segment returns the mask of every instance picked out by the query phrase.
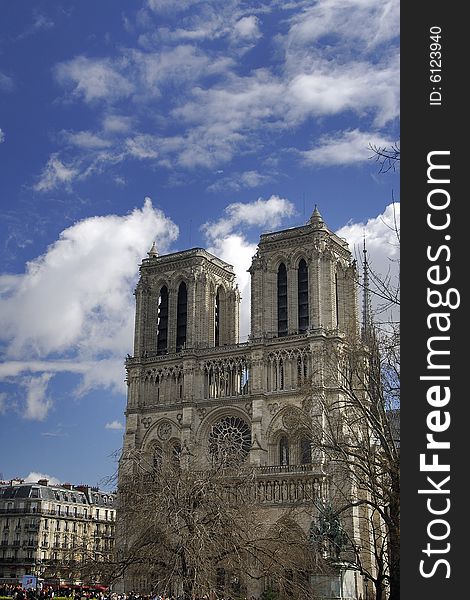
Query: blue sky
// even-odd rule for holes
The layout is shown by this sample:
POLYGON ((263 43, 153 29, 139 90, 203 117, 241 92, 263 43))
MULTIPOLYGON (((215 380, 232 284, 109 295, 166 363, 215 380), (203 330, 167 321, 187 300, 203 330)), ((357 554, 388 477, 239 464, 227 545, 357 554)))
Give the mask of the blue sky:
POLYGON ((399 202, 399 173, 380 173, 368 144, 391 145, 399 140, 399 1, 345 0, 243 2, 236 0, 101 0, 17 2, 0 1, 0 376, 0 472, 4 479, 45 474, 57 481, 105 485, 104 479, 114 473, 123 431, 125 401, 124 356, 132 351, 134 310, 133 295, 139 264, 155 239, 160 253, 196 246, 205 247, 235 265, 242 294, 242 337, 249 328, 249 283, 246 272, 261 232, 303 224, 317 203, 326 222, 356 249, 366 228, 370 254, 377 270, 387 271, 397 250, 388 224, 393 221, 392 196, 399 202))

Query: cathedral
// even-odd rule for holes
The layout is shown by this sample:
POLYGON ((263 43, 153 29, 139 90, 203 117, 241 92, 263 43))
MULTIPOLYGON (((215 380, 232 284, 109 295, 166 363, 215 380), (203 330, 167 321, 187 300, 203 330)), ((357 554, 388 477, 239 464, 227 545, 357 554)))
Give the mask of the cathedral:
MULTIPOLYGON (((347 336, 359 334, 356 265, 346 241, 330 231, 316 207, 306 225, 261 235, 249 272, 251 276, 251 331, 247 342, 239 343, 239 310, 240 296, 233 267, 202 248, 195 248, 159 256, 155 243, 140 266, 140 278, 135 291, 136 305, 134 352, 126 361, 128 393, 124 442, 119 469, 120 478, 124 478, 130 459, 137 453, 159 463, 183 456, 191 468, 203 468, 218 462, 242 461, 256 472, 257 502, 272 523, 280 519, 288 506, 305 504, 310 507, 296 525, 307 536, 315 511, 312 499, 328 500, 330 477, 325 457, 312 442, 300 418, 306 411, 321 429, 322 403, 338 399, 338 389, 328 384, 326 358, 326 346, 338 344, 347 336)), ((348 572, 340 575, 347 592, 331 579, 313 578, 317 596, 356 599, 364 596, 363 582, 358 573, 348 572)), ((352 510, 346 526, 359 541, 362 534, 357 511, 352 510)), ((267 584, 261 580, 245 594, 260 597, 267 584)), ((133 581, 125 589, 137 589, 133 581)))

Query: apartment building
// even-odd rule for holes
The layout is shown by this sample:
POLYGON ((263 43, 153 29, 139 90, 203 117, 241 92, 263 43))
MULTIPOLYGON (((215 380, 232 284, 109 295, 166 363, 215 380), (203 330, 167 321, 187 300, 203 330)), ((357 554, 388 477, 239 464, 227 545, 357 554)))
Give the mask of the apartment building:
POLYGON ((115 505, 115 495, 87 485, 51 485, 44 479, 34 483, 27 483, 21 480, 0 483, 0 579, 16 579, 25 574, 33 574, 45 579, 63 583, 80 583, 84 581, 86 565, 92 562, 109 560, 114 547, 115 505))

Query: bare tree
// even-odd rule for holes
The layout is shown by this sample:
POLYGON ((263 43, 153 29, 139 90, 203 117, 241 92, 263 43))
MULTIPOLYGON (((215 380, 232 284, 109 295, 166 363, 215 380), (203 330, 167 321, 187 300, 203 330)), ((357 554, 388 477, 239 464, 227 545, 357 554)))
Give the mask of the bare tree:
POLYGON ((279 597, 288 597, 297 599, 312 598, 308 574, 314 569, 322 568, 324 562, 313 552, 307 536, 296 525, 295 507, 286 511, 281 521, 273 525, 264 509, 256 501, 256 474, 248 465, 230 464, 210 464, 201 469, 190 468, 186 459, 166 461, 150 461, 142 456, 135 456, 128 477, 121 477, 118 492, 119 529, 117 542, 119 550, 114 561, 106 563, 108 581, 124 575, 138 587, 138 578, 145 574, 142 587, 162 593, 175 593, 190 597, 205 595, 212 598, 219 596, 245 597, 247 582, 269 576, 279 597))
POLYGON ((373 157, 380 165, 379 173, 385 173, 391 170, 395 171, 400 160, 400 150, 399 143, 396 142, 390 146, 378 146, 373 144, 369 144, 369 148, 373 151, 373 157))
MULTIPOLYGON (((372 332, 366 341, 353 337, 332 343, 319 360, 323 365, 323 390, 326 394, 316 394, 316 401, 321 403, 322 422, 311 427, 313 445, 324 453, 326 466, 331 476, 331 496, 335 515, 341 518, 353 515, 360 533, 361 545, 358 545, 358 535, 351 531, 347 532, 349 541, 344 555, 352 566, 374 584, 376 600, 383 600, 387 591, 391 600, 399 599, 400 484, 399 461, 399 441, 397 425, 397 414, 399 390, 399 358, 396 344, 388 330, 382 341, 372 332), (381 343, 383 351, 378 350, 381 343)), ((316 391, 309 389, 308 394, 316 391)))

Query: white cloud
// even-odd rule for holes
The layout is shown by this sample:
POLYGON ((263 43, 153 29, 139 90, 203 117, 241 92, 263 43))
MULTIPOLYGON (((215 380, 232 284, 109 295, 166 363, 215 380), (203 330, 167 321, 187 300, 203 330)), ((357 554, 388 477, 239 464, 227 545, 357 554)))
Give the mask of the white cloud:
POLYGON ((371 149, 371 145, 379 147, 391 147, 395 142, 376 133, 366 132, 355 129, 353 130, 345 131, 335 134, 328 134, 320 138, 313 149, 299 153, 307 164, 328 166, 331 165, 346 165, 364 162, 370 159, 374 152, 371 149))
POLYGON ((297 46, 304 47, 308 45, 312 46, 323 37, 328 36, 335 36, 336 44, 342 43, 350 44, 352 39, 361 44, 363 48, 372 50, 377 44, 391 40, 399 35, 399 18, 400 6, 398 0, 388 0, 378 3, 374 0, 318 0, 313 6, 309 6, 299 14, 294 16, 288 37, 289 47, 297 46))
MULTIPOLYGON (((399 240, 397 236, 397 228, 399 233, 400 209, 400 203, 392 203, 387 206, 382 214, 370 219, 365 223, 350 223, 339 229, 336 233, 347 240, 351 249, 355 254, 361 267, 364 235, 366 240, 368 262, 373 272, 377 274, 382 281, 388 282, 390 289, 399 290, 399 240)), ((390 316, 398 321, 398 307, 391 308, 383 299, 372 293, 371 298, 373 308, 376 312, 377 320, 390 320, 390 316)), ((376 289, 372 279, 371 284, 372 292, 376 289)))
POLYGON ((111 144, 111 142, 98 135, 93 133, 89 131, 80 131, 78 132, 63 132, 63 135, 69 144, 76 146, 79 148, 95 150, 109 147, 111 144))
POLYGON ((0 374, 5 379, 20 375, 27 393, 25 399, 28 418, 43 419, 51 405, 47 394, 47 385, 53 374, 62 371, 75 372, 81 375, 81 382, 76 391, 78 395, 93 387, 104 386, 123 392, 122 360, 126 353, 130 351, 133 337, 134 300, 131 291, 137 276, 137 267, 155 239, 163 253, 178 236, 178 227, 160 211, 153 207, 151 200, 147 198, 143 207, 123 216, 112 215, 85 219, 64 230, 57 241, 41 256, 27 264, 26 273, 16 276, 0 276, 0 338, 6 344, 5 359, 0 374), (58 353, 66 358, 61 361, 57 360, 58 353), (28 372, 39 374, 33 376, 21 375, 28 372))
MULTIPOLYGON (((134 32, 139 31, 137 46, 128 45, 112 57, 94 58, 79 56, 55 66, 55 74, 58 81, 87 103, 102 100, 102 131, 77 132, 68 139, 82 153, 78 159, 62 166, 73 170, 79 168, 88 175, 102 171, 107 165, 133 158, 148 160, 153 165, 176 169, 215 168, 232 160, 237 154, 255 151, 270 135, 271 143, 279 133, 294 132, 303 125, 313 128, 317 119, 352 112, 358 132, 362 121, 372 122, 377 131, 399 115, 399 56, 397 43, 399 7, 398 0, 320 0, 314 3, 293 3, 291 14, 273 33, 274 54, 264 67, 247 69, 241 66, 240 54, 261 36, 259 14, 273 10, 266 4, 250 11, 236 1, 223 3, 191 1, 149 0, 136 19, 134 32), (99 165, 86 166, 91 159, 82 152, 109 148, 111 153, 100 156, 99 165), (127 141, 119 136, 126 133, 127 141)), ((328 164, 343 157, 351 165, 351 154, 324 141, 326 146, 303 156, 319 164, 328 164)), ((61 180, 54 174, 40 187, 51 190, 61 180)))
POLYGON ((233 65, 233 61, 227 57, 218 58, 205 53, 193 46, 187 44, 183 44, 173 48, 157 52, 142 52, 135 50, 130 52, 128 57, 131 62, 134 73, 139 82, 139 89, 147 95, 159 94, 159 86, 168 82, 175 84, 188 84, 201 78, 223 72, 233 65))
POLYGON ((250 41, 255 40, 261 37, 261 33, 259 29, 259 19, 253 15, 243 17, 235 23, 234 28, 234 33, 235 37, 244 41, 250 41))
POLYGON ((140 159, 154 159, 159 156, 158 145, 158 141, 154 136, 141 134, 126 140, 125 145, 130 156, 140 159))
POLYGON ((54 22, 48 17, 40 13, 36 10, 34 10, 33 17, 33 23, 20 34, 19 33, 18 39, 23 39, 42 31, 50 29, 54 26, 54 22))
POLYGON ((260 173, 257 171, 248 171, 240 173, 235 172, 228 177, 223 177, 207 188, 209 190, 214 192, 230 190, 233 191, 238 191, 245 188, 255 188, 265 184, 272 180, 272 176, 260 173))
POLYGON ((127 133, 131 129, 132 125, 132 117, 128 116, 114 114, 110 114, 104 116, 103 123, 103 127, 104 131, 112 134, 115 133, 127 133))
MULTIPOLYGON (((89 218, 78 222, 61 233, 59 240, 50 246, 45 254, 28 263, 26 273, 13 280, 7 277, 6 284, 9 289, 7 296, 0 300, 1 312, 2 336, 10 341, 8 353, 10 357, 43 357, 53 352, 75 349, 84 357, 106 352, 123 351, 128 345, 127 331, 123 336, 123 328, 128 327, 133 303, 129 293, 129 285, 135 279, 138 261, 143 258, 155 237, 163 250, 177 237, 178 227, 160 211, 153 208, 151 200, 147 198, 142 209, 135 209, 126 216, 113 215, 89 218)), ((3 286, 3 278, 0 278, 0 290, 3 286)))
POLYGON ((123 430, 124 428, 123 424, 119 422, 116 420, 112 421, 105 424, 105 429, 114 430, 123 430))
POLYGON ((256 251, 257 244, 248 242, 246 238, 241 234, 231 233, 219 238, 214 238, 207 250, 233 266, 241 296, 240 311, 240 341, 246 341, 250 331, 250 306, 251 302, 250 291, 250 276, 247 270, 251 266, 252 258, 256 251))
POLYGON ((0 143, 3 143, 5 139, 5 135, 1 128, 0 129, 0 143))
POLYGON ((0 73, 0 91, 7 92, 8 92, 12 91, 15 87, 14 83, 12 78, 8 76, 1 72, 0 73))
POLYGON ((71 85, 74 94, 83 97, 86 102, 92 102, 96 100, 101 100, 112 101, 124 97, 128 97, 134 90, 134 85, 125 77, 121 75, 111 60, 105 59, 90 59, 83 56, 79 56, 69 61, 58 64, 55 69, 55 75, 59 82, 65 85, 71 85))
POLYGON ((268 200, 259 199, 250 203, 234 203, 227 206, 224 212, 228 215, 215 222, 207 222, 202 227, 208 239, 214 240, 226 236, 241 226, 245 228, 251 226, 260 227, 275 228, 281 223, 283 218, 292 216, 294 213, 294 207, 291 202, 276 195, 272 195, 268 200))
POLYGON ((39 181, 35 184, 34 188, 36 191, 45 192, 49 191, 61 185, 66 185, 71 183, 78 175, 79 171, 76 167, 71 165, 67 166, 60 160, 57 154, 52 154, 48 161, 40 176, 39 181))
POLYGON ((52 375, 51 373, 44 373, 37 377, 22 378, 21 383, 22 387, 26 390, 25 407, 23 415, 26 419, 40 421, 44 420, 52 406, 52 401, 47 395, 47 388, 52 375))
POLYGON ((149 8, 157 13, 168 11, 173 11, 177 12, 186 10, 192 6, 200 3, 205 0, 147 0, 146 4, 149 8))
POLYGON ((288 83, 289 113, 288 118, 295 122, 303 122, 309 115, 316 116, 334 115, 349 110, 355 111, 360 115, 369 111, 375 115, 374 123, 379 128, 399 115, 399 55, 392 55, 383 66, 358 60, 354 63, 336 64, 329 61, 317 61, 310 71, 304 71, 296 76, 288 83))
POLYGON ((274 195, 267 200, 259 199, 250 203, 235 203, 228 206, 225 210, 226 216, 214 222, 207 223, 202 227, 209 243, 208 251, 221 258, 233 266, 242 298, 240 306, 240 338, 242 342, 246 340, 250 330, 250 276, 247 271, 251 264, 252 258, 256 251, 257 243, 250 243, 246 237, 246 229, 251 226, 275 228, 281 223, 283 219, 294 215, 294 207, 290 201, 274 195))
POLYGON ((57 478, 53 476, 39 472, 31 471, 23 480, 27 483, 36 483, 42 479, 46 479, 50 485, 61 485, 61 481, 57 478))

